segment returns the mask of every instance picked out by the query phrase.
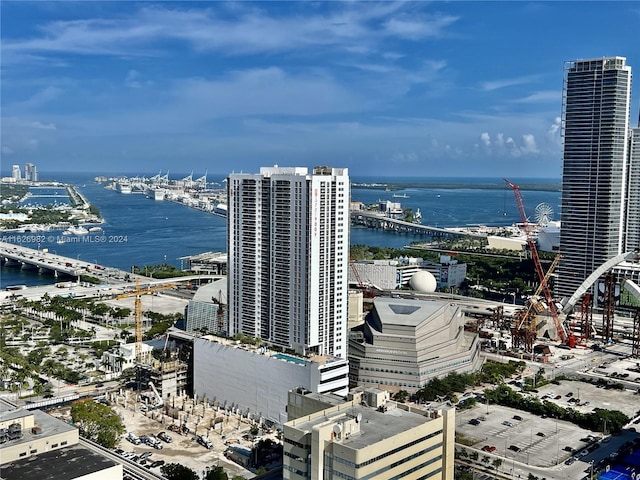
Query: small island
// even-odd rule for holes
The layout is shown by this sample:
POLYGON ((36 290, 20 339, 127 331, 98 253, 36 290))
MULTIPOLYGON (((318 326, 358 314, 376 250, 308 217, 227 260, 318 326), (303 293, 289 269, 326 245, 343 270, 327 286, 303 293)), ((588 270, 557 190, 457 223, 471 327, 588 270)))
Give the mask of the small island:
POLYGON ((14 183, 3 181, 0 187, 0 231, 31 232, 65 228, 72 226, 104 223, 98 208, 88 202, 75 186, 54 182, 36 182, 14 183), (40 194, 47 191, 46 195, 40 194))

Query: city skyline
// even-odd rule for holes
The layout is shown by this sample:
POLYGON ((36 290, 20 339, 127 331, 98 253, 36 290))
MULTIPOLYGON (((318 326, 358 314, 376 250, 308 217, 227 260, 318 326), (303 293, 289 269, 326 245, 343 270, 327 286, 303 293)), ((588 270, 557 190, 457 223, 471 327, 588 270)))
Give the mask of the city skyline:
MULTIPOLYGON (((562 64, 571 59, 623 56, 632 68, 640 66, 640 53, 633 41, 640 18, 640 7, 632 2, 446 2, 215 3, 211 2, 2 2, 2 158, 4 165, 34 163, 42 171, 103 171, 107 173, 134 173, 163 171, 228 172, 256 171, 261 165, 302 166, 338 164, 350 169, 352 176, 408 173, 425 177, 467 176, 560 178, 562 170, 560 123, 562 100, 562 64)), ((640 98, 636 87, 631 97, 631 123, 637 124, 640 98)))

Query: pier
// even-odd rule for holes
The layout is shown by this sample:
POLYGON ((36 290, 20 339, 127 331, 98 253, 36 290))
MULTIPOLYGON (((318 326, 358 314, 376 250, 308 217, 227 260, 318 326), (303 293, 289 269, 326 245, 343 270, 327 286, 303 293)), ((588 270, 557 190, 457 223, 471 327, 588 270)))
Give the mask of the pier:
POLYGON ((396 233, 407 234, 440 238, 468 237, 479 238, 486 238, 486 235, 475 233, 471 233, 452 230, 431 226, 418 224, 392 218, 380 213, 360 211, 351 211, 351 224, 370 228, 374 228, 396 233))

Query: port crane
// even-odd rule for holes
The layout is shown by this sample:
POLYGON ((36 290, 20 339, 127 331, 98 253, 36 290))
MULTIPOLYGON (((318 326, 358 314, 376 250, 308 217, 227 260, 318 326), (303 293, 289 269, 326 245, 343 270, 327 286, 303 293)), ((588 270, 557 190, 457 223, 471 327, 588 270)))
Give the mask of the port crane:
POLYGON ((524 205, 519 186, 511 182, 505 178, 504 180, 507 184, 513 190, 517 205, 521 218, 523 228, 525 232, 527 244, 531 253, 533 262, 540 281, 539 287, 543 293, 551 316, 558 335, 562 343, 568 342, 571 347, 575 341, 572 335, 568 338, 567 333, 559 318, 559 314, 547 283, 548 277, 543 271, 535 243, 532 236, 531 227, 524 209, 524 205))
POLYGON ((134 291, 129 292, 117 295, 115 300, 120 300, 126 298, 135 297, 135 320, 136 324, 135 341, 135 355, 137 363, 141 361, 142 343, 142 307, 141 296, 143 295, 157 292, 171 288, 175 286, 173 283, 158 285, 142 288, 140 288, 140 279, 136 277, 136 286, 134 291))

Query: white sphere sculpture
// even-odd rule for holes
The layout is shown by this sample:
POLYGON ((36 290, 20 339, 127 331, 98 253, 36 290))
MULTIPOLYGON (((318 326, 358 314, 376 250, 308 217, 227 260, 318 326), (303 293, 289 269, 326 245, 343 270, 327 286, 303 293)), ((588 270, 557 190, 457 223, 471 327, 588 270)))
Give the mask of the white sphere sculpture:
POLYGON ((435 291, 437 287, 437 282, 434 276, 430 272, 426 271, 417 271, 411 278, 409 282, 410 287, 414 290, 423 293, 431 293, 435 291))

